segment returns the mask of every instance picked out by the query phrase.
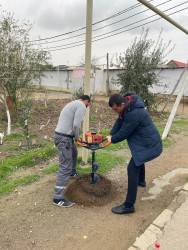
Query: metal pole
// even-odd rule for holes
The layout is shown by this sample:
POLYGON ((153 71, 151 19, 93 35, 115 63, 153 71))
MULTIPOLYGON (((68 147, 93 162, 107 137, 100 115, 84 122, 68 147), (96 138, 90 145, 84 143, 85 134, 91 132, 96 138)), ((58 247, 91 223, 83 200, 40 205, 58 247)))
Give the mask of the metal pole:
POLYGON ((146 6, 150 9, 152 10, 159 15, 175 26, 179 29, 183 31, 184 33, 188 34, 188 30, 187 30, 172 19, 157 8, 150 3, 145 0, 138 0, 138 1, 146 6))
POLYGON ((106 75, 107 79, 106 80, 106 96, 110 95, 109 94, 109 55, 107 52, 107 62, 106 75))
MULTIPOLYGON (((92 30, 92 14, 93 4, 93 0, 87 0, 87 5, 86 24, 86 38, 85 57, 85 79, 84 90, 84 94, 89 95, 90 95, 90 79, 91 61, 91 48, 92 30)), ((85 116, 83 123, 83 136, 85 141, 85 134, 88 132, 89 128, 89 108, 87 108, 85 116)), ((88 150, 83 148, 82 158, 82 162, 87 163, 88 157, 88 150)))
POLYGON ((91 172, 92 180, 92 184, 94 184, 94 176, 95 175, 94 171, 95 173, 94 169, 95 155, 95 151, 92 151, 92 174, 91 172))

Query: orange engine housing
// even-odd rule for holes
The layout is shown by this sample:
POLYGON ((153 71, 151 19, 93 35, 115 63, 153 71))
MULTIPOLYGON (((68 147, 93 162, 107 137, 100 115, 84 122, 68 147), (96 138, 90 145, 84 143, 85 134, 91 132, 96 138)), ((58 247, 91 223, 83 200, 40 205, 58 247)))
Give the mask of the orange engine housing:
POLYGON ((87 132, 85 135, 85 139, 86 143, 91 144, 99 144, 103 142, 104 138, 104 136, 102 134, 94 132, 87 132))

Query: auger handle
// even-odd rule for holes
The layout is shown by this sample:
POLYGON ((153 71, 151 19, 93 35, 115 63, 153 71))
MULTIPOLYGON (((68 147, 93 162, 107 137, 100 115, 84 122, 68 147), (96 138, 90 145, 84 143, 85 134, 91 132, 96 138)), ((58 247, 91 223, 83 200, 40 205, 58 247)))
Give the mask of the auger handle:
POLYGON ((77 144, 83 147, 87 147, 87 146, 83 144, 79 141, 77 139, 76 143, 77 141, 77 144))
POLYGON ((111 142, 108 142, 108 143, 100 147, 103 148, 111 144, 111 142))
MULTIPOLYGON (((78 145, 89 149, 89 147, 88 146, 83 144, 79 141, 78 140, 76 141, 78 145)), ((111 144, 111 142, 108 142, 108 143, 104 145, 97 148, 98 149, 103 148, 111 144)), ((85 143, 84 141, 83 143, 85 143)))

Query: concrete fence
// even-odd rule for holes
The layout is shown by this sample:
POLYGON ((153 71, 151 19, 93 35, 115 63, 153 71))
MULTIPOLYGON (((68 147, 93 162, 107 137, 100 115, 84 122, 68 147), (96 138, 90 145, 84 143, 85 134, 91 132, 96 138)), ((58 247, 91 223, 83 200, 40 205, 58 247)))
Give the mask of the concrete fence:
MULTIPOLYGON (((84 76, 77 77, 74 73, 74 70, 62 70, 60 71, 45 71, 45 76, 42 78, 40 86, 47 89, 58 90, 62 90, 67 91, 71 93, 75 93, 79 89, 84 87, 84 76)), ((155 71, 159 78, 159 82, 157 85, 153 85, 153 87, 149 89, 152 93, 164 94, 169 95, 173 90, 184 69, 185 68, 165 68, 163 69, 156 69, 155 71)), ((90 90, 91 94, 98 93, 106 93, 106 76, 107 78, 106 70, 97 70, 91 74, 90 83, 90 90)), ((120 90, 121 86, 118 80, 118 75, 123 70, 111 69, 109 71, 109 86, 110 90, 120 90)), ((179 91, 181 83, 184 77, 184 74, 177 88, 174 93, 174 95, 177 95, 179 91)), ((184 92, 184 96, 188 96, 188 82, 184 92)))

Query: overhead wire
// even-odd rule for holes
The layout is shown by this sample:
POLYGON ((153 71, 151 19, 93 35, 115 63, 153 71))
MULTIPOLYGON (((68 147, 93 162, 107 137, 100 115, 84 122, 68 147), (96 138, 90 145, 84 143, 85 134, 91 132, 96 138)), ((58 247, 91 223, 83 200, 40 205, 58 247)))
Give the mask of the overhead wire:
MULTIPOLYGON (((92 32, 94 32, 98 30, 103 29, 105 28, 121 22, 130 18, 136 16, 145 12, 149 11, 149 9, 147 9, 141 12, 137 12, 137 13, 127 17, 119 20, 110 24, 100 27, 96 29, 93 29, 92 32)), ((68 37, 58 40, 52 41, 48 41, 41 43, 40 44, 40 45, 52 43, 58 42, 74 38, 87 34, 85 32, 83 33, 68 37)), ((160 4, 156 5, 156 7, 158 7, 167 3, 173 0, 169 0, 160 4)))
MULTIPOLYGON (((121 15, 125 13, 142 5, 143 4, 140 3, 136 4, 125 9, 124 10, 117 13, 111 16, 104 19, 98 21, 92 24, 92 26, 96 25, 102 22, 106 21, 115 17, 121 15)), ((62 36, 74 33, 80 31, 84 29, 86 29, 85 25, 84 27, 68 32, 54 36, 45 38, 38 39, 30 41, 31 42, 35 42, 47 40, 56 38, 62 36)), ((150 2, 154 1, 152 0, 148 1, 150 2)), ((173 0, 168 0, 171 1, 173 0)))
MULTIPOLYGON (((130 26, 140 22, 148 19, 152 17, 157 16, 157 14, 155 14, 151 16, 140 20, 136 22, 130 24, 126 26, 120 28, 113 31, 109 32, 93 37, 92 42, 94 42, 111 37, 136 28, 140 27, 158 20, 163 18, 160 17, 154 20, 152 20, 148 22, 137 26, 126 30, 124 30, 120 32, 110 35, 107 34, 110 34, 116 32, 130 26), (108 35, 108 36, 97 39, 96 38, 97 38, 101 36, 105 36, 103 35, 108 35), (96 40, 94 40, 95 38, 96 40)), ((70 48, 83 45, 85 44, 85 40, 81 40, 83 41, 79 41, 63 45, 61 45, 53 47, 48 48, 44 48, 44 50, 49 51, 54 51, 64 49, 70 48), (51 49, 55 49, 56 50, 51 50, 51 49), (67 47, 64 47, 65 46, 67 47), (59 48, 61 49, 58 49, 59 48)), ((178 7, 183 4, 187 3, 188 1, 187 1, 183 3, 170 8, 164 11, 167 11, 177 7, 178 5, 178 7)), ((180 12, 188 8, 188 7, 169 14, 167 15, 172 15, 176 13, 180 12)))
MULTIPOLYGON (((143 21, 153 17, 156 16, 157 16, 157 14, 153 14, 153 15, 146 18, 144 18, 128 25, 122 27, 112 31, 104 33, 100 35, 98 35, 92 38, 94 39, 98 37, 100 37, 114 32, 124 29, 126 27, 127 27, 131 26, 135 24, 143 21)), ((56 46, 47 48, 45 49, 49 49, 58 48, 64 46, 71 45, 77 43, 86 41, 85 40, 84 38, 84 40, 76 42, 73 42, 68 44, 56 46)), ((164 11, 167 11, 174 8, 178 6, 179 8, 179 5, 177 5, 175 6, 170 8, 164 11)))

